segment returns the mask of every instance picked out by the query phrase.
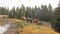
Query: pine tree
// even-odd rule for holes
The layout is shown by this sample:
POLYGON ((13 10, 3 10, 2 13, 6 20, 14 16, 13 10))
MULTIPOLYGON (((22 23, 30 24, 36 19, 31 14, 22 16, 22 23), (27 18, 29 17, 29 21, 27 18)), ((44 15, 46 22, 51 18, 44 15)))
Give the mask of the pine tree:
POLYGON ((49 4, 48 9, 48 21, 51 21, 52 15, 52 8, 51 4, 49 4))
POLYGON ((53 14, 52 21, 51 23, 53 28, 54 28, 55 31, 60 32, 60 7, 56 8, 53 14))
POLYGON ((25 8, 23 4, 22 5, 21 9, 20 7, 21 11, 21 17, 25 17, 25 8))
POLYGON ((35 6, 34 11, 34 18, 37 18, 37 6, 35 6))
POLYGON ((59 1, 58 7, 60 7, 60 0, 59 1))
POLYGON ((40 19, 44 21, 48 21, 48 9, 46 5, 42 5, 41 8, 40 15, 41 13, 40 17, 41 15, 40 19))
POLYGON ((11 11, 10 9, 9 16, 10 18, 14 18, 15 16, 15 7, 13 7, 11 11))
POLYGON ((15 13, 15 18, 18 18, 19 20, 20 16, 19 11, 19 7, 17 7, 15 13))

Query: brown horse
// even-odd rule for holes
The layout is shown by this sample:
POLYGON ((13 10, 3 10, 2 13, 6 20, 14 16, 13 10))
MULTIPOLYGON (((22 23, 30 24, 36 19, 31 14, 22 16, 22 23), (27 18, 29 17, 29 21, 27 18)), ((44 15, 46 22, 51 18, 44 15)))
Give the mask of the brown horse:
POLYGON ((35 24, 38 24, 39 19, 35 19, 33 20, 35 24))
POLYGON ((29 23, 29 18, 26 18, 27 23, 29 23))

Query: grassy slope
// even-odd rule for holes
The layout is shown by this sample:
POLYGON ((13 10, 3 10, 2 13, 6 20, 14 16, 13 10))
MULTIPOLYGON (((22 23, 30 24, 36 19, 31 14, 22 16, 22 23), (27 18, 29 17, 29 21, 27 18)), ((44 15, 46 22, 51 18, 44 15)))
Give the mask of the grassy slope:
POLYGON ((42 26, 37 25, 35 24, 27 23, 17 19, 14 19, 14 21, 18 22, 22 22, 19 24, 22 26, 19 26, 19 33, 22 34, 59 34, 56 32, 52 29, 42 26))
MULTIPOLYGON (((52 29, 48 28, 44 26, 41 26, 34 24, 23 22, 22 20, 14 19, 8 19, 6 20, 5 18, 6 23, 8 21, 12 21, 9 23, 15 22, 21 25, 18 26, 18 28, 19 34, 59 34, 56 32, 52 29)), ((7 32, 4 33, 9 33, 7 29, 7 32)), ((0 22, 3 22, 3 20, 1 21, 0 19, 0 22)))

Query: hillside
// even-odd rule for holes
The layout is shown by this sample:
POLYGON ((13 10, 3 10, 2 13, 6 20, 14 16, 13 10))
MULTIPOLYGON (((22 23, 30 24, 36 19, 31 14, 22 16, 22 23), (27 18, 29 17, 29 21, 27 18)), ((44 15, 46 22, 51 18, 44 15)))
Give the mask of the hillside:
POLYGON ((32 23, 27 23, 22 21, 23 20, 13 19, 13 21, 15 21, 15 28, 11 30, 11 29, 9 29, 6 32, 3 33, 6 34, 10 33, 10 34, 16 34, 16 33, 19 33, 19 34, 59 34, 56 32, 53 29, 50 28, 48 28, 44 26, 38 25, 32 23), (18 25, 17 25, 18 24, 18 25), (15 29, 15 30, 14 29, 15 29), (14 31, 13 30, 14 30, 14 31), (12 31, 12 32, 11 31, 12 31))

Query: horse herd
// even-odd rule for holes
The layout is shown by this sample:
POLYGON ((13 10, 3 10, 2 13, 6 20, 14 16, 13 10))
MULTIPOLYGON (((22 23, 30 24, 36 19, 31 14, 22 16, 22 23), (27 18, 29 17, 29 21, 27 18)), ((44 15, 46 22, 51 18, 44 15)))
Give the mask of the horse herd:
POLYGON ((27 22, 28 23, 32 23, 40 25, 44 25, 43 24, 42 21, 41 23, 39 19, 35 18, 34 19, 32 18, 27 18, 23 17, 22 20, 27 22))

